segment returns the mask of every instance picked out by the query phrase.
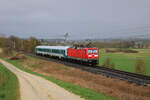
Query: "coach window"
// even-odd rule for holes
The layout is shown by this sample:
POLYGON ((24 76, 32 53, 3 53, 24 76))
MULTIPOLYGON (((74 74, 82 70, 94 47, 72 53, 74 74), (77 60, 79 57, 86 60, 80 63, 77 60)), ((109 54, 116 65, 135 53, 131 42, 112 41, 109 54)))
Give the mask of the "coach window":
POLYGON ((61 54, 63 54, 63 50, 61 50, 61 54))

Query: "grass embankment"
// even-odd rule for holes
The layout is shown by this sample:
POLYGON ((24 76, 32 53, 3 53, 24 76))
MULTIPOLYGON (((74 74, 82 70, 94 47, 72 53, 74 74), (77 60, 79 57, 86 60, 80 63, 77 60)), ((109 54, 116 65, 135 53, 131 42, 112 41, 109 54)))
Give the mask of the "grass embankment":
POLYGON ((19 83, 17 77, 11 72, 0 63, 0 100, 19 100, 19 83))
POLYGON ((8 60, 8 61, 16 66, 21 69, 33 74, 35 74, 39 76, 41 76, 57 84, 66 89, 87 99, 92 100, 116 100, 113 98, 117 98, 121 100, 149 100, 150 96, 150 94, 149 87, 137 86, 134 84, 130 84, 127 82, 116 79, 106 78, 105 76, 97 75, 78 69, 70 67, 65 66, 65 65, 53 62, 47 61, 32 57, 28 56, 25 56, 24 59, 12 60, 8 60))
POLYGON ((119 53, 121 52, 117 53, 107 53, 103 52, 103 49, 100 53, 100 57, 99 62, 101 67, 103 65, 105 60, 108 58, 112 59, 111 60, 115 65, 115 69, 126 71, 131 72, 135 72, 135 64, 137 59, 139 58, 143 60, 146 66, 146 70, 145 75, 149 75, 150 77, 150 49, 132 49, 138 51, 138 53, 119 53))
MULTIPOLYGON (((107 96, 103 94, 101 94, 91 89, 81 87, 77 85, 67 82, 65 82, 59 79, 53 78, 49 76, 45 75, 35 72, 32 71, 22 66, 18 61, 10 60, 7 59, 7 61, 11 63, 17 67, 18 68, 32 74, 39 76, 51 81, 64 88, 78 95, 79 95, 84 98, 90 100, 101 100, 99 99, 104 100, 117 100, 117 99, 107 96)), ((38 67, 37 65, 38 68, 43 66, 40 65, 43 63, 40 63, 38 67)), ((56 67, 55 70, 56 68, 56 70, 60 68, 56 67)), ((30 66, 32 67, 36 66, 34 65, 30 66)), ((36 59, 31 59, 34 60, 36 59)))

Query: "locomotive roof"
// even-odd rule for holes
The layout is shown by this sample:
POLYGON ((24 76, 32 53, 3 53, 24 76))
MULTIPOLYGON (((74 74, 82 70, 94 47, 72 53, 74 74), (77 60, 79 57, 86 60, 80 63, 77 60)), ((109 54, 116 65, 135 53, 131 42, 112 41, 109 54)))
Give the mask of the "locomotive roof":
POLYGON ((36 48, 40 48, 49 49, 68 49, 70 47, 68 46, 44 46, 40 45, 42 46, 36 46, 36 48))

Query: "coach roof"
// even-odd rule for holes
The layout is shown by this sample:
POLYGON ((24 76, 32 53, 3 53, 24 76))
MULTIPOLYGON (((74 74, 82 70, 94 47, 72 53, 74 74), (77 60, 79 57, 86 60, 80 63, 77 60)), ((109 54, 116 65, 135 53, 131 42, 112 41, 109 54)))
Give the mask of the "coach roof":
POLYGON ((69 48, 69 46, 36 46, 36 48, 51 49, 54 49, 65 50, 69 48))

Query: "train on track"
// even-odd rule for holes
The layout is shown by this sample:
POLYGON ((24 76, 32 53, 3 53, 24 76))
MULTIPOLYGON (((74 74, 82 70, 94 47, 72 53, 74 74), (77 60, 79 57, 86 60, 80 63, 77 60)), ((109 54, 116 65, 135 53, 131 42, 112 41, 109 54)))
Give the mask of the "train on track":
POLYGON ((91 48, 85 47, 77 47, 61 46, 36 46, 35 49, 35 53, 38 55, 47 56, 59 58, 59 59, 73 61, 78 62, 90 65, 97 65, 99 62, 99 48, 93 48, 89 47, 91 48))

